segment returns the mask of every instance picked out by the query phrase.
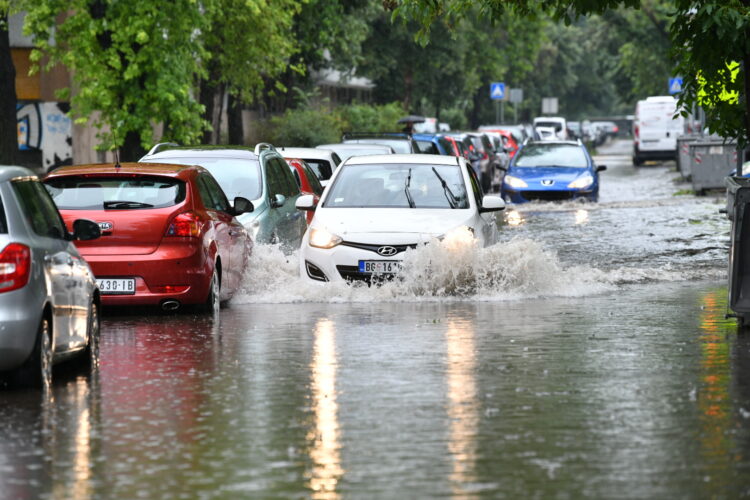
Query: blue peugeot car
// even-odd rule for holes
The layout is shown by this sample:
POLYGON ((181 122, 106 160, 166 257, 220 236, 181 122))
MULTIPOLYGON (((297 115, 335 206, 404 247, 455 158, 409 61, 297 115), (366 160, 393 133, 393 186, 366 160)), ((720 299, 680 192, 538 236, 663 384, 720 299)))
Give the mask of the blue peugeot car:
POLYGON ((501 193, 506 202, 521 203, 534 200, 545 201, 560 201, 578 199, 597 201, 599 188, 599 172, 606 169, 604 165, 596 166, 586 148, 581 142, 567 141, 539 141, 525 143, 519 150, 508 166, 502 183, 501 193))

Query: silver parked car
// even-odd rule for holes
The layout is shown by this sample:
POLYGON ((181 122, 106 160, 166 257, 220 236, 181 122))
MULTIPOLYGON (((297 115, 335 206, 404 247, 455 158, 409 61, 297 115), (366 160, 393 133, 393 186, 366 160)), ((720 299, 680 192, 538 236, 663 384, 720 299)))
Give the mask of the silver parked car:
POLYGON ((52 379, 52 365, 77 355, 84 355, 92 367, 98 363, 99 312, 99 294, 93 274, 73 244, 72 239, 85 240, 99 238, 100 229, 97 223, 82 218, 73 223, 73 234, 69 233, 53 201, 44 187, 30 170, 20 167, 0 166, 0 371, 13 385, 49 387, 52 379))

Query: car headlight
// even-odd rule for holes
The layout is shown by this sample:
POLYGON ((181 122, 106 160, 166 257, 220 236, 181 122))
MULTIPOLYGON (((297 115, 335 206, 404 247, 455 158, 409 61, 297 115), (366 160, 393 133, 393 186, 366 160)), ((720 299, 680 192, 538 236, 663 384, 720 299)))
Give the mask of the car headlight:
POLYGON ((578 189, 583 189, 589 187, 594 181, 593 175, 588 174, 575 180, 571 182, 568 186, 569 188, 578 189))
POLYGON ((504 183, 513 188, 523 188, 528 187, 528 184, 523 180, 519 178, 509 175, 504 175, 504 183))
POLYGON ((342 238, 323 229, 311 229, 310 232, 309 242, 310 246, 320 248, 327 249, 335 247, 343 241, 342 238))

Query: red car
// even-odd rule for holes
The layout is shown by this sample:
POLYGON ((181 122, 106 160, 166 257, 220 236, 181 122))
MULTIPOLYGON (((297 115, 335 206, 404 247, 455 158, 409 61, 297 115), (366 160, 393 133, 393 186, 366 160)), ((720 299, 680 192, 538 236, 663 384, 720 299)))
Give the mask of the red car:
POLYGON ((518 143, 510 131, 502 129, 483 129, 482 132, 489 132, 496 133, 501 135, 503 139, 503 144, 508 150, 509 157, 512 159, 519 148, 519 144, 518 143))
MULTIPOLYGON (((320 183, 318 177, 312 169, 304 160, 292 158, 285 158, 286 162, 288 163, 302 194, 308 194, 313 195, 314 201, 316 205, 323 191, 323 187, 320 183)), ((315 212, 313 210, 306 211, 307 223, 309 225, 315 212)))
POLYGON ((124 163, 74 166, 57 169, 43 180, 70 229, 74 219, 85 218, 98 222, 101 230, 101 239, 75 242, 80 252, 90 265, 98 283, 102 304, 116 306, 157 305, 166 310, 175 310, 184 305, 198 305, 209 311, 217 311, 220 303, 229 300, 239 288, 252 246, 250 236, 234 216, 253 210, 252 203, 244 198, 235 198, 233 208, 213 176, 203 167, 162 164, 124 163))

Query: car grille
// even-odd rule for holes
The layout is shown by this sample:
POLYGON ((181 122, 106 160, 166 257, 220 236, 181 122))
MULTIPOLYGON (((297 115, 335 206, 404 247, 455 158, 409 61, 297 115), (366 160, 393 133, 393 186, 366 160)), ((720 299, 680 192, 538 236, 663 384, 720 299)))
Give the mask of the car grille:
POLYGON ((367 244, 347 241, 343 241, 340 245, 369 251, 377 253, 378 249, 384 246, 390 246, 396 249, 396 253, 392 255, 396 255, 405 251, 410 248, 414 250, 417 246, 417 244, 396 245, 382 244, 367 244))
POLYGON ((337 265, 337 269, 341 277, 346 280, 352 282, 358 281, 365 282, 369 284, 376 284, 392 280, 395 275, 387 274, 382 274, 374 275, 367 273, 361 273, 358 266, 353 266, 337 265))
POLYGON ((551 201, 560 201, 572 199, 576 193, 572 191, 522 191, 518 193, 528 200, 551 201))

